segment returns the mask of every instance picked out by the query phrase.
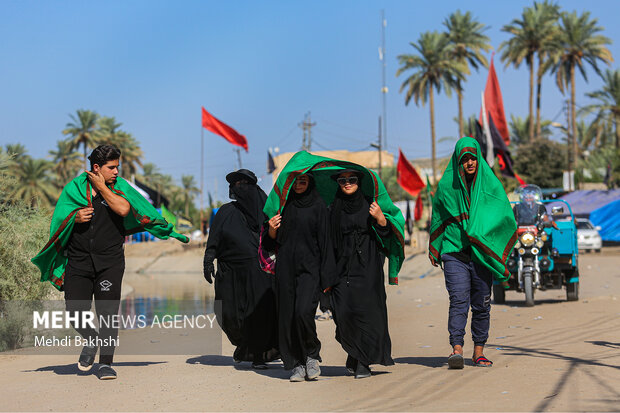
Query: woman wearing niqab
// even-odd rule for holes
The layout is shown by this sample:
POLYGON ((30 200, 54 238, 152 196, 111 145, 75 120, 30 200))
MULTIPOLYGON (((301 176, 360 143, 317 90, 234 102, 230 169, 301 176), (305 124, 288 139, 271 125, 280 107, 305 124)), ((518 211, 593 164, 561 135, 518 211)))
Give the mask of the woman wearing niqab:
POLYGON ((278 358, 277 343, 277 322, 274 279, 261 270, 258 261, 258 252, 259 232, 262 224, 266 218, 263 209, 267 196, 257 184, 257 179, 254 173, 245 168, 227 175, 226 179, 230 183, 229 194, 234 201, 220 207, 214 218, 209 234, 204 259, 204 277, 211 284, 214 273, 215 283, 216 317, 219 324, 232 344, 236 346, 233 357, 236 362, 251 361, 254 368, 259 369, 267 368, 265 363, 278 358), (214 268, 213 260, 217 258, 217 274, 214 268))

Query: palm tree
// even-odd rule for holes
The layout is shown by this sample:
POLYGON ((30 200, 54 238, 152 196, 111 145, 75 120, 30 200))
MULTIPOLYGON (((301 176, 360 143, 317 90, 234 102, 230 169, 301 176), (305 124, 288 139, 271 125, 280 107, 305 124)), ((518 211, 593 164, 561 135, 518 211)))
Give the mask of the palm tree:
MULTIPOLYGON (((558 5, 545 2, 541 4, 535 3, 534 7, 528 7, 524 8, 520 19, 515 19, 509 24, 504 26, 501 30, 511 34, 511 38, 501 44, 499 50, 502 51, 501 59, 507 67, 511 65, 517 70, 524 61, 530 72, 529 85, 529 119, 528 132, 530 140, 534 138, 534 111, 533 107, 534 87, 534 59, 537 53, 539 58, 538 84, 541 85, 542 77, 546 71, 544 61, 549 57, 549 51, 553 48, 549 45, 554 41, 557 30, 555 26, 558 5), (539 66, 543 61, 542 70, 539 66)), ((539 94, 537 101, 541 98, 539 94)))
MULTIPOLYGON (((608 64, 613 61, 611 53, 607 47, 612 41, 608 38, 599 34, 603 29, 598 23, 597 19, 590 19, 590 12, 583 12, 580 16, 575 12, 570 13, 564 12, 561 17, 560 33, 555 42, 558 54, 554 56, 553 71, 556 75, 556 83, 563 94, 570 83, 571 95, 570 102, 571 136, 576 137, 577 132, 575 102, 575 68, 577 67, 585 80, 588 81, 584 63, 589 64, 600 76, 599 61, 608 64)), ((577 139, 573 139, 573 162, 577 161, 578 150, 577 145, 577 139)))
MULTIPOLYGON (((511 145, 517 146, 531 142, 529 131, 530 120, 528 116, 525 119, 511 115, 511 119, 509 123, 511 141, 511 145)), ((536 135, 534 139, 548 139, 552 134, 551 126, 552 122, 548 120, 541 120, 541 132, 536 135)))
POLYGON ((194 195, 201 193, 196 186, 193 175, 183 175, 182 178, 183 195, 185 210, 185 216, 189 218, 189 209, 190 203, 193 201, 194 195))
POLYGON ((9 153, 5 152, 3 148, 0 145, 0 172, 3 172, 12 168, 14 164, 12 157, 9 153))
POLYGON ((602 77, 604 82, 602 89, 587 94, 587 96, 599 102, 589 105, 581 110, 584 112, 596 112, 596 117, 593 123, 594 125, 602 123, 607 119, 613 122, 615 131, 615 143, 616 149, 620 149, 620 68, 613 71, 607 69, 602 77))
POLYGON ((541 132, 541 121, 540 117, 542 80, 544 75, 550 70, 553 60, 551 56, 558 52, 555 48, 556 39, 559 33, 558 21, 560 16, 560 6, 556 3, 551 3, 545 0, 541 3, 534 2, 534 6, 538 19, 538 23, 539 47, 537 52, 538 58, 538 65, 536 81, 536 111, 535 130, 536 136, 540 136, 541 132))
MULTIPOLYGON (((483 53, 491 50, 490 39, 482 33, 489 28, 474 19, 469 11, 463 14, 458 10, 446 19, 443 24, 448 30, 448 37, 452 47, 452 57, 461 63, 465 70, 463 76, 471 74, 469 68, 470 66, 477 70, 480 65, 488 68, 488 63, 483 53)), ((464 136, 464 125, 462 101, 463 99, 461 80, 457 79, 456 86, 458 105, 458 110, 459 138, 464 136)))
POLYGON ((87 149, 95 147, 96 137, 96 127, 98 116, 96 112, 88 110, 77 110, 77 117, 70 115, 72 122, 66 124, 66 129, 62 131, 63 135, 71 135, 71 149, 76 149, 81 145, 83 146, 84 156, 84 164, 86 169, 88 169, 87 158, 87 149))
POLYGON ((113 144, 118 147, 116 144, 117 138, 119 131, 120 126, 122 126, 122 123, 117 123, 115 117, 109 117, 105 116, 97 119, 97 128, 94 135, 94 142, 96 145, 109 144, 113 144))
POLYGON ((15 171, 15 177, 17 181, 10 197, 14 199, 19 199, 29 203, 33 207, 44 205, 50 205, 52 201, 56 199, 57 193, 48 175, 50 168, 50 162, 43 159, 33 159, 27 155, 19 164, 15 171))
POLYGON ((53 160, 53 168, 56 174, 56 181, 57 187, 62 188, 70 180, 77 175, 81 167, 80 155, 71 148, 71 143, 67 140, 59 140, 57 143, 57 150, 50 150, 49 153, 53 160))
POLYGON ((137 166, 142 166, 142 162, 143 152, 137 140, 129 133, 122 131, 118 133, 120 149, 121 149, 121 156, 120 160, 121 166, 121 175, 125 178, 129 178, 137 172, 137 166))
POLYGON ((15 144, 8 144, 5 146, 7 154, 12 157, 16 161, 17 161, 27 156, 27 154, 26 156, 27 150, 25 146, 19 143, 15 144))
POLYGON ((154 176, 159 174, 159 170, 157 166, 153 163, 148 162, 143 165, 142 166, 142 171, 143 169, 142 176, 144 177, 145 183, 150 183, 154 176))
POLYGON ((463 81, 465 71, 462 64, 451 57, 452 49, 447 34, 434 31, 422 33, 417 43, 409 43, 416 50, 417 54, 404 54, 397 57, 401 66, 397 71, 396 76, 410 70, 414 72, 401 84, 400 93, 406 88, 405 102, 407 106, 413 96, 416 106, 421 102, 423 106, 429 99, 432 150, 432 165, 434 182, 437 182, 436 165, 436 146, 434 112, 434 88, 439 94, 443 86, 447 95, 451 97, 451 90, 457 87, 457 80, 463 81))

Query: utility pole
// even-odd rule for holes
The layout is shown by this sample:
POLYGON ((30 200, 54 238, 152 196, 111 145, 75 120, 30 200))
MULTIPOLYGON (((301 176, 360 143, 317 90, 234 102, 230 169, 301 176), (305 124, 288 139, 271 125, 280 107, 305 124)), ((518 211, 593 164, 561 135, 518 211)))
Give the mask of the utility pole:
POLYGON ((386 20, 384 14, 384 10, 381 11, 382 27, 382 43, 380 57, 382 64, 382 109, 383 114, 382 118, 383 132, 382 134, 384 142, 383 146, 387 148, 387 135, 386 100, 386 96, 388 92, 388 89, 386 85, 386 61, 385 36, 386 20))
POLYGON ((240 169, 242 168, 241 153, 239 148, 233 150, 236 151, 238 160, 239 168, 240 169))
POLYGON ((205 233, 203 226, 203 209, 204 177, 204 129, 201 124, 201 152, 200 175, 200 229, 203 234, 205 233))
POLYGON ((378 173, 380 178, 382 178, 382 121, 381 116, 379 116, 378 121, 378 139, 377 143, 371 143, 370 146, 376 148, 378 151, 378 173))
POLYGON ((298 125, 303 131, 302 150, 311 151, 311 146, 312 142, 311 135, 311 129, 317 124, 312 122, 311 123, 310 112, 305 114, 304 121, 298 124, 298 125))
POLYGON ((574 173, 575 167, 574 163, 576 160, 576 152, 573 154, 572 148, 573 140, 577 138, 571 133, 571 128, 570 117, 571 111, 569 101, 567 98, 565 109, 566 107, 567 125, 566 129, 567 139, 567 144, 568 166, 568 184, 569 190, 574 190, 574 185, 572 177, 574 173))

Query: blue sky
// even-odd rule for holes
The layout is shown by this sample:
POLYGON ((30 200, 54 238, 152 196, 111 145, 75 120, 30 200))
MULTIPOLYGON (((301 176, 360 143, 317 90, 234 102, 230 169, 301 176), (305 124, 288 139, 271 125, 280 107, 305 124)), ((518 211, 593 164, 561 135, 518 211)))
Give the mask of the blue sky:
MULTIPOLYGON (((404 105, 404 95, 397 91, 405 77, 396 78, 397 55, 414 52, 409 42, 416 41, 422 31, 443 30, 442 21, 454 10, 470 11, 490 29, 486 32, 495 50, 508 36, 499 30, 533 1, 315 1, 311 2, 291 1, 16 1, 0 0, 0 144, 23 143, 33 157, 44 157, 64 135, 60 133, 77 109, 90 109, 107 116, 113 116, 142 143, 146 162, 152 162, 179 181, 182 174, 193 174, 199 183, 200 165, 200 106, 248 137, 250 152, 242 155, 243 164, 265 178, 264 188, 269 190, 271 179, 265 174, 267 149, 276 146, 283 152, 299 150, 303 131, 297 126, 308 110, 317 124, 313 131, 314 148, 362 150, 376 139, 378 117, 381 113, 381 68, 378 51, 381 41, 381 10, 385 9, 387 74, 387 148, 395 154, 400 146, 409 158, 430 157, 429 106, 404 105)), ((221 138, 205 131, 205 190, 226 201, 227 191, 224 175, 238 166, 233 147, 221 138)), ((495 61, 507 114, 528 115, 528 72, 525 67, 505 69, 497 56, 495 61)), ((620 60, 620 1, 559 1, 564 10, 583 12, 585 5, 612 40, 612 55, 620 60)), ((457 135, 457 101, 442 95, 436 97, 437 138, 457 135)), ((561 111, 564 99, 550 76, 543 82, 542 117, 562 122, 565 118, 561 111)), ((487 70, 471 75, 465 86, 464 114, 478 113, 487 70)), ((601 87, 599 77, 590 69, 588 84, 578 77, 577 88, 578 103, 587 103, 584 93, 601 87)), ((438 156, 450 154, 453 143, 445 142, 438 145, 438 156)), ((615 61, 610 68, 620 67, 615 61)))

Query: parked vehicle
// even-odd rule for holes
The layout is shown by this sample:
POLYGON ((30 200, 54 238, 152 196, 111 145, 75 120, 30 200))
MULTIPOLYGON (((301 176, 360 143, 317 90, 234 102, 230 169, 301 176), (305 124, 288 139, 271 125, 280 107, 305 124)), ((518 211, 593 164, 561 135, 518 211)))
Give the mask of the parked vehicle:
POLYGON ((533 306, 535 302, 534 298, 536 290, 559 289, 566 287, 568 301, 578 300, 579 280, 577 238, 577 231, 573 214, 569 204, 563 200, 541 201, 541 189, 534 185, 528 185, 521 190, 520 202, 514 203, 518 227, 518 240, 508 260, 507 265, 511 275, 508 281, 502 284, 494 280, 493 289, 495 303, 505 303, 505 290, 514 290, 525 293, 526 306, 533 306), (552 207, 552 215, 563 219, 553 222, 547 215, 543 203, 560 202, 565 205, 552 207))
POLYGON ((602 239, 598 231, 601 230, 601 226, 594 226, 589 219, 583 218, 577 218, 576 221, 578 240, 578 246, 579 250, 585 250, 589 253, 592 249, 598 253, 601 252, 602 244, 602 239))

